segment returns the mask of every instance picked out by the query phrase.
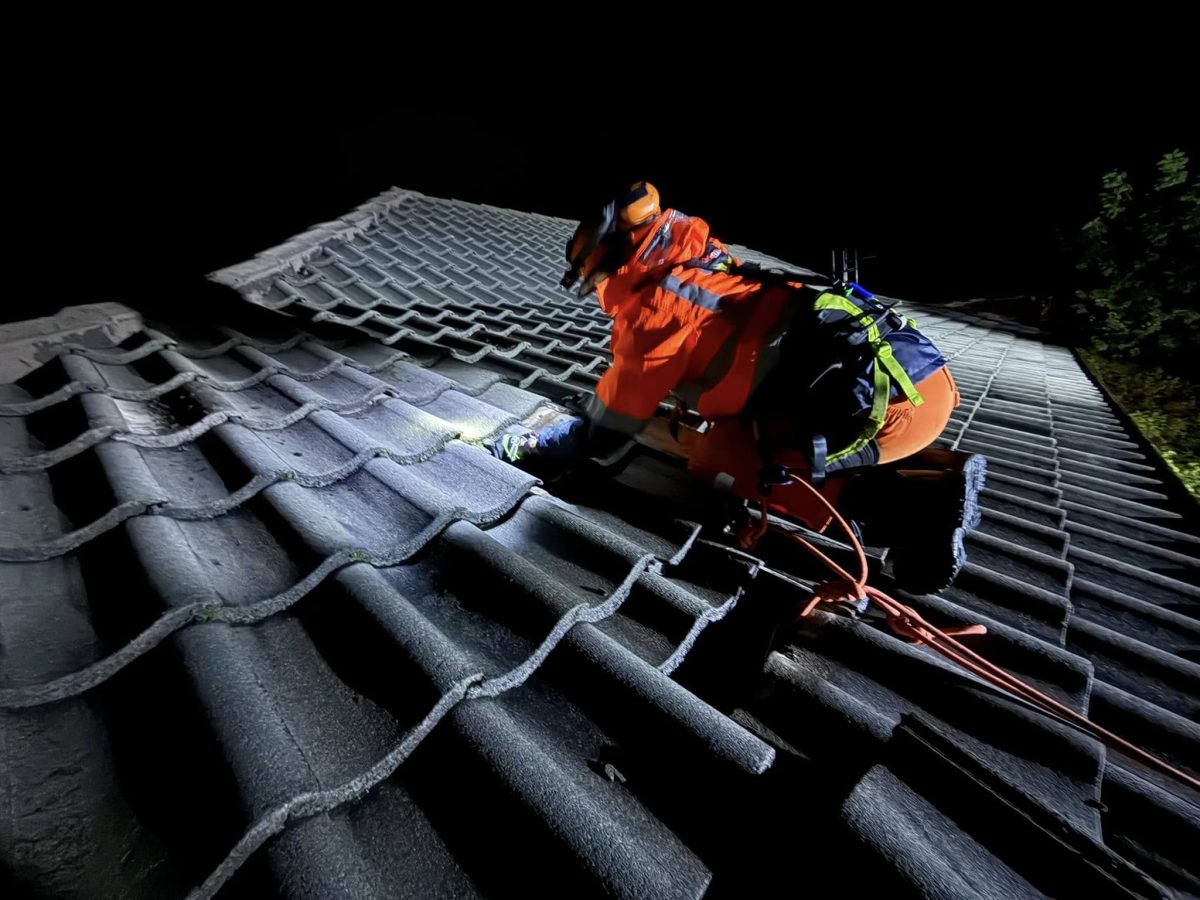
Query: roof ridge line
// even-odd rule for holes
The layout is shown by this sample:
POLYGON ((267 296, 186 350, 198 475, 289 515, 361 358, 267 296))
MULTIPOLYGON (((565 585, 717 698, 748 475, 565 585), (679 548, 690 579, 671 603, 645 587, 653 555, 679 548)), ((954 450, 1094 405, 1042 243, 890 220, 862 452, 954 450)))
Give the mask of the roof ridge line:
POLYGON ((239 290, 287 269, 294 269, 322 248, 328 241, 336 239, 347 240, 357 236, 376 223, 382 215, 408 200, 425 197, 422 193, 393 186, 360 205, 349 213, 336 219, 316 224, 278 245, 262 251, 249 260, 214 271, 207 276, 211 281, 239 290))

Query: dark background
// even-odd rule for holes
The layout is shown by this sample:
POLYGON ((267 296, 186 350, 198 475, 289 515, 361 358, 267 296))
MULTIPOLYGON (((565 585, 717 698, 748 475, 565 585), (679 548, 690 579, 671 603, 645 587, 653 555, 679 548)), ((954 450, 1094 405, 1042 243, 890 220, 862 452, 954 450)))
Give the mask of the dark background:
POLYGON ((520 72, 456 71, 454 57, 438 62, 448 79, 384 69, 338 79, 249 81, 237 76, 177 78, 154 66, 94 69, 64 85, 14 93, 9 117, 9 276, 15 278, 0 318, 22 319, 76 303, 117 300, 144 308, 165 308, 202 295, 204 273, 245 259, 320 221, 331 219, 393 185, 427 193, 574 218, 590 213, 607 188, 641 177, 655 182, 667 204, 708 219, 719 237, 824 271, 834 247, 856 247, 864 257, 861 280, 880 293, 931 301, 1069 293, 1070 260, 1063 248, 1095 210, 1102 173, 1121 166, 1148 181, 1163 151, 1196 146, 1195 86, 1184 57, 1163 54, 1179 74, 1115 64, 1100 51, 1056 64, 1058 75, 1015 66, 1024 54, 1050 65, 1046 52, 1015 48, 991 59, 992 68, 969 76, 955 64, 918 59, 889 71, 841 72, 819 83, 787 66, 729 84, 680 71, 651 71, 619 85, 604 78, 568 81, 528 60, 520 72))

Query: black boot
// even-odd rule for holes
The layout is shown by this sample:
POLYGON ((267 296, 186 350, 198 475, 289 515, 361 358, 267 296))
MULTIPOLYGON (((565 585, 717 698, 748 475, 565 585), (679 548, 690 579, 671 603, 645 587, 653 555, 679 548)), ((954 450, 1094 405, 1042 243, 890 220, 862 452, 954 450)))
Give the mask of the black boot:
POLYGON ((860 523, 865 541, 872 545, 889 547, 893 577, 900 588, 912 593, 933 593, 950 585, 966 563, 965 534, 981 522, 980 494, 986 479, 986 459, 980 455, 931 448, 900 461, 861 472, 847 484, 838 503, 839 511, 860 523))

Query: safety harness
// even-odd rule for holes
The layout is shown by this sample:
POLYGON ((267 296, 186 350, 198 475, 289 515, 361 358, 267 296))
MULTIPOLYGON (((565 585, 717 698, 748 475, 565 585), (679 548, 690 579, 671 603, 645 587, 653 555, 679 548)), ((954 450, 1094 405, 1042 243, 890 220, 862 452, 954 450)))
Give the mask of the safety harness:
MULTIPOLYGON (((887 336, 905 325, 916 329, 915 320, 903 318, 892 308, 894 304, 884 304, 858 284, 851 282, 841 294, 832 290, 821 293, 812 304, 822 330, 827 330, 835 348, 841 346, 849 349, 851 360, 872 362, 872 401, 866 420, 858 435, 847 445, 833 452, 819 452, 827 449, 824 438, 814 442, 813 473, 823 475, 829 465, 857 454, 872 441, 883 427, 893 385, 915 408, 925 403, 905 369, 895 357, 887 336)), ((845 359, 838 359, 831 368, 845 363, 845 359)), ((818 378, 818 382, 831 369, 827 368, 818 378)))
MULTIPOLYGON (((806 451, 811 463, 810 482, 818 486, 829 471, 861 463, 872 463, 878 454, 872 452, 872 443, 883 427, 893 387, 915 407, 923 405, 924 400, 906 370, 896 358, 887 337, 906 326, 916 330, 915 320, 903 317, 893 309, 895 303, 885 303, 859 284, 835 282, 833 287, 818 292, 809 309, 820 346, 829 352, 830 361, 805 388, 811 391, 829 374, 840 369, 865 373, 871 386, 871 401, 861 429, 849 443, 831 450, 826 435, 813 433, 806 451)), ((764 268, 753 263, 733 264, 730 257, 709 259, 707 254, 698 263, 765 283, 803 284, 811 275, 764 268)), ((770 447, 760 438, 759 448, 763 461, 760 490, 767 494, 771 485, 789 482, 792 472, 775 461, 770 447)), ((813 288, 796 294, 806 304, 813 288)))

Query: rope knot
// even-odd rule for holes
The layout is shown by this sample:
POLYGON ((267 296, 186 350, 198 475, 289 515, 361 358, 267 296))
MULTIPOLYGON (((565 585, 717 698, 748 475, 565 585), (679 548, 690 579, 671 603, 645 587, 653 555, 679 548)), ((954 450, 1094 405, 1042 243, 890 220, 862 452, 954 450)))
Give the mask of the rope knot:
POLYGON ((808 617, 820 604, 834 604, 843 603, 857 606, 861 604, 865 606, 868 601, 863 584, 849 579, 834 579, 814 585, 814 592, 810 600, 800 613, 799 618, 808 617))

